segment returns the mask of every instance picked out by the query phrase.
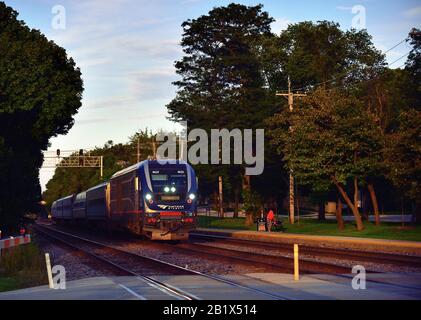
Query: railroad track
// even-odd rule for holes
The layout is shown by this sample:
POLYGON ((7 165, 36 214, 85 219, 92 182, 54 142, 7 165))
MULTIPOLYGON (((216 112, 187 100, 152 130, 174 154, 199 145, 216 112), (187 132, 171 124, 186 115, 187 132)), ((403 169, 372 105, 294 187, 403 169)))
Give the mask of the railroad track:
MULTIPOLYGON (((252 263, 254 267, 258 267, 262 268, 267 272, 275 272, 288 273, 292 274, 294 269, 294 259, 291 257, 276 255, 270 255, 253 252, 253 253, 240 250, 231 249, 217 247, 196 243, 182 243, 174 245, 166 245, 172 250, 176 250, 182 253, 194 255, 212 256, 216 258, 229 260, 230 262, 248 264, 252 263)), ((307 274, 348 274, 352 272, 350 268, 334 264, 300 259, 300 273, 307 274)))
POLYGON ((238 288, 254 292, 273 300, 286 300, 286 298, 279 295, 264 291, 257 288, 246 286, 230 280, 216 276, 206 274, 193 270, 185 268, 159 260, 128 251, 103 243, 88 239, 43 225, 34 226, 36 231, 45 236, 84 253, 103 264, 114 269, 120 274, 134 276, 144 281, 148 284, 175 298, 182 300, 197 300, 201 298, 154 278, 151 276, 162 275, 192 275, 204 277, 238 288))
MULTIPOLYGON (((321 247, 315 247, 304 245, 300 245, 300 254, 333 258, 355 261, 378 263, 399 266, 404 266, 408 267, 421 268, 421 257, 415 256, 397 254, 362 251, 358 251, 346 249, 342 249, 321 247)), ((233 244, 247 247, 249 249, 257 249, 275 250, 279 252, 283 252, 292 253, 292 245, 287 243, 272 243, 259 241, 236 239, 224 236, 202 234, 193 232, 189 234, 191 239, 201 239, 209 242, 216 243, 233 244)))

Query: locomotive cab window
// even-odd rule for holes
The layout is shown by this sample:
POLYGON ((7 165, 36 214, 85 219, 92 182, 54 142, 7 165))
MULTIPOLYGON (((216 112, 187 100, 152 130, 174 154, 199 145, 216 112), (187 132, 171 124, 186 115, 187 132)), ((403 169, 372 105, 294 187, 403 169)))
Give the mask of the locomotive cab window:
POLYGON ((160 194, 165 195, 168 197, 183 194, 187 192, 187 174, 185 170, 169 169, 161 169, 159 170, 151 170, 151 179, 152 183, 153 191, 160 194))

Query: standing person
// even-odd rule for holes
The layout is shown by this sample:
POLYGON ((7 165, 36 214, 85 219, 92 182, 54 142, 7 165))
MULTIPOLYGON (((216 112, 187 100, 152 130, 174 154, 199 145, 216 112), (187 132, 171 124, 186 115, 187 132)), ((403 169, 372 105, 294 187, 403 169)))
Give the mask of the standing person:
POLYGON ((274 218, 274 213, 272 209, 270 209, 268 213, 266 218, 267 222, 267 227, 269 232, 271 232, 271 229, 274 222, 275 216, 274 218))
POLYGON ((257 219, 257 231, 266 231, 267 227, 266 222, 264 218, 264 210, 262 207, 260 210, 260 218, 257 219))

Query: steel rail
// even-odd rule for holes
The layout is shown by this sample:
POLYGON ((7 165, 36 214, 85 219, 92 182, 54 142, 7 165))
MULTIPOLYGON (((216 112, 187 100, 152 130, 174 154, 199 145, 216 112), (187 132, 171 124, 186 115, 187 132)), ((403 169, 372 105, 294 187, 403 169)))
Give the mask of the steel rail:
MULTIPOLYGON (((137 259, 141 259, 144 261, 149 261, 169 268, 185 274, 197 275, 203 277, 227 284, 231 286, 263 295, 273 300, 288 300, 288 298, 253 287, 251 287, 217 276, 203 273, 195 270, 189 269, 173 264, 153 258, 144 256, 139 254, 128 251, 96 241, 88 239, 43 225, 44 226, 36 225, 36 230, 44 229, 42 232, 46 233, 45 229, 54 232, 100 247, 113 250, 121 254, 122 253, 137 259)), ((90 254, 101 260, 125 271, 129 272, 133 275, 152 284, 154 284, 187 300, 198 300, 199 298, 180 289, 145 275, 141 275, 130 270, 95 254, 88 252, 90 254)), ((64 242, 59 236, 56 240, 64 242)), ((76 248, 79 250, 86 252, 83 248, 76 248)), ((74 247, 76 245, 69 244, 74 247)))

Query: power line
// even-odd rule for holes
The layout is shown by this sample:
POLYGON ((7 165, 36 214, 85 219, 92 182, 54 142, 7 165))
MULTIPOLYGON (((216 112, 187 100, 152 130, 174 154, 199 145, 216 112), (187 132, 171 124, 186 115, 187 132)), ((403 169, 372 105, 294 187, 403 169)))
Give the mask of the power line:
POLYGON ((404 39, 397 44, 392 47, 383 53, 385 54, 389 52, 397 47, 401 44, 405 42, 406 42, 406 38, 404 39))
MULTIPOLYGON (((380 78, 382 76, 380 75, 378 76, 370 79, 364 80, 357 80, 346 85, 347 87, 351 87, 355 85, 360 84, 364 82, 368 82, 376 80, 380 78)), ((325 91, 332 91, 341 88, 343 88, 343 84, 342 86, 339 86, 328 89, 325 91)), ((406 65, 405 63, 397 67, 397 69, 401 68, 406 65)), ((394 63, 400 60, 402 57, 401 58, 395 61, 394 63)))
MULTIPOLYGON (((351 87, 358 84, 365 82, 373 81, 378 79, 382 76, 380 75, 373 78, 365 80, 356 80, 350 83, 345 85, 347 87, 351 87)), ((389 64, 389 66, 391 66, 402 59, 403 58, 407 56, 412 50, 410 51, 389 64)), ((342 86, 338 86, 331 88, 330 88, 325 91, 332 91, 344 87, 344 85, 340 85, 342 86)), ((406 65, 405 63, 396 68, 398 69, 406 65)), ((337 77, 331 80, 332 81, 335 79, 337 79, 337 77)), ((327 83, 328 81, 324 82, 327 83)))
MULTIPOLYGON (((294 178, 292 174, 292 171, 290 171, 289 178, 289 219, 291 224, 295 224, 295 185, 294 178)), ((291 90, 291 83, 289 75, 288 78, 288 92, 287 94, 283 93, 276 93, 277 96, 282 96, 287 98, 290 111, 292 112, 293 110, 294 98, 297 97, 303 97, 307 95, 305 94, 296 93, 294 94, 291 90)))
POLYGON ((412 50, 411 50, 405 54, 397 59, 388 65, 390 66, 399 61, 403 58, 407 56, 411 53, 412 50))
MULTIPOLYGON (((300 88, 295 88, 291 90, 294 91, 300 91, 308 89, 310 86, 314 88, 312 89, 315 89, 320 86, 325 84, 330 83, 336 80, 342 76, 347 74, 348 72, 349 74, 349 70, 347 70, 332 78, 332 79, 316 83, 317 84, 305 86, 300 88)), ((406 38, 405 38, 390 48, 386 50, 383 54, 385 54, 389 52, 397 47, 403 43, 408 39, 406 38)), ((390 66, 409 54, 412 51, 409 51, 409 52, 395 61, 387 65, 389 65, 390 66)))
MULTIPOLYGON (((359 84, 365 82, 367 82, 379 79, 382 76, 380 75, 378 76, 370 79, 364 80, 357 80, 347 85, 348 86, 352 87, 354 85, 359 84)), ((410 51, 404 55, 397 59, 388 65, 390 66, 394 64, 399 61, 410 53, 412 50, 410 51)), ((342 87, 344 86, 336 86, 338 87, 331 88, 328 90, 332 90, 337 89, 342 87)), ((397 69, 401 68, 407 64, 405 63, 397 67, 397 69)))

